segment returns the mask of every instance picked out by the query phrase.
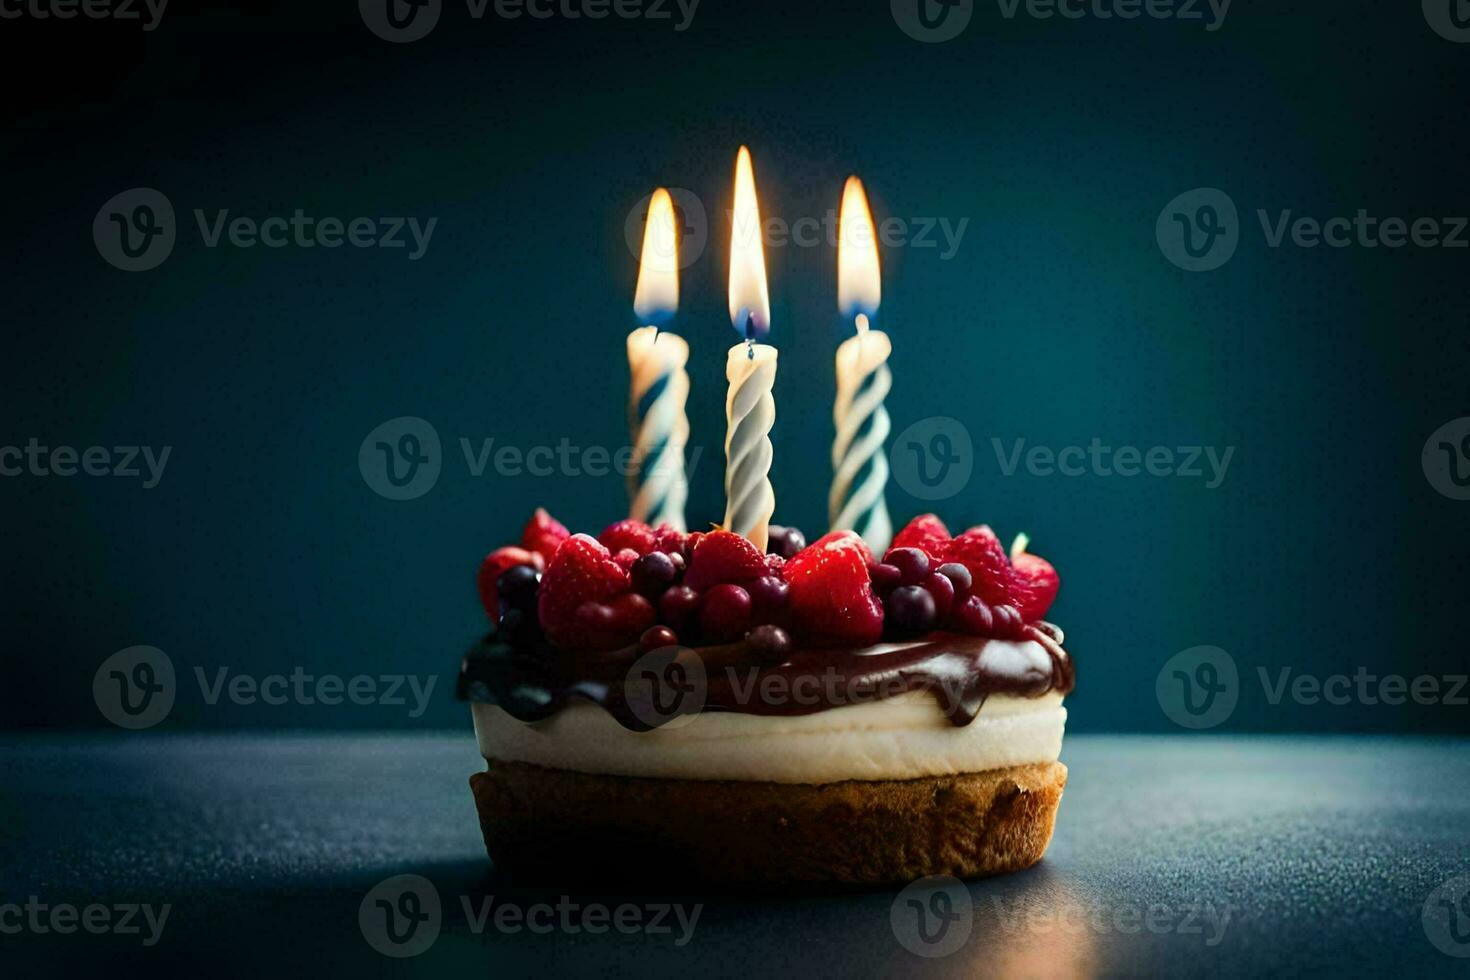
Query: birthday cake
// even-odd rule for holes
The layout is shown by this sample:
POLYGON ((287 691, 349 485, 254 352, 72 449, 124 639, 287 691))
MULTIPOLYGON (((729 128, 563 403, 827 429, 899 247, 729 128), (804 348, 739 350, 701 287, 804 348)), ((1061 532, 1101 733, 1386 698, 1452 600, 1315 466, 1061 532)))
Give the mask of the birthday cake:
POLYGON ((498 866, 535 875, 637 873, 743 883, 908 881, 928 874, 985 875, 1025 868, 1040 859, 1050 838, 1067 771, 1058 760, 1073 673, 1060 630, 1043 620, 1060 586, 1055 569, 1018 542, 1009 553, 986 525, 953 536, 933 514, 913 519, 879 558, 851 531, 835 531, 808 545, 798 530, 771 526, 765 554, 744 536, 723 530, 691 534, 625 519, 594 536, 571 534, 544 511, 536 511, 518 545, 492 551, 479 570, 479 592, 494 627, 464 658, 457 690, 470 703, 485 770, 470 777, 487 851, 498 866))

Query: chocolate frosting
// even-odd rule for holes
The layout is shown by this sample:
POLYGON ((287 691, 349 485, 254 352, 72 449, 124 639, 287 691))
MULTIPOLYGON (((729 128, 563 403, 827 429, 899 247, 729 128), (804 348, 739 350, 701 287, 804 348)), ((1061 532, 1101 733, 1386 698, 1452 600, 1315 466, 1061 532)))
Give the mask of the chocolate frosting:
POLYGON ((914 640, 859 648, 799 648, 779 664, 762 665, 745 643, 697 648, 668 647, 643 654, 636 646, 607 653, 571 656, 544 649, 531 653, 518 653, 487 639, 465 656, 458 687, 462 699, 496 704, 521 721, 534 722, 549 718, 575 699, 601 705, 627 730, 646 731, 704 710, 771 716, 805 715, 918 691, 929 692, 953 726, 969 725, 992 693, 1033 698, 1055 691, 1066 695, 1074 688, 1075 674, 1071 659, 1061 646, 1062 632, 1047 622, 1026 625, 1022 639, 1035 641, 1036 646, 941 631, 914 640))

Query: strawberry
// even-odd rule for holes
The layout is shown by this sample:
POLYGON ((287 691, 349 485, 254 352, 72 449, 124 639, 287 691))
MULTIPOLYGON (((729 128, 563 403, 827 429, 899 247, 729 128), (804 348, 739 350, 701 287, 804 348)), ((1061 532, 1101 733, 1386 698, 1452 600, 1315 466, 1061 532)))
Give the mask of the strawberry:
POLYGON ((721 530, 703 535, 698 541, 690 558, 684 583, 701 592, 717 584, 740 584, 768 573, 764 556, 751 541, 741 535, 721 530))
POLYGON ((786 562, 784 573, 789 585, 789 610, 792 623, 806 640, 814 643, 868 645, 880 639, 883 627, 883 609, 870 584, 867 565, 870 552, 857 536, 850 531, 829 533, 786 562))
POLYGON ((654 549, 669 554, 682 554, 688 535, 665 523, 654 529, 654 549))
POLYGON ((1014 575, 1013 590, 1016 594, 1017 604, 1025 622, 1033 622, 1043 618, 1057 596, 1060 585, 1059 577, 1053 566, 1043 558, 1023 551, 1012 557, 1014 575))
POLYGON ((545 562, 540 554, 517 547, 507 546, 495 550, 484 559, 477 574, 477 585, 482 604, 492 621, 498 620, 500 616, 497 591, 497 581, 502 572, 518 565, 531 565, 539 571, 545 571, 545 562))
POLYGON ((559 546, 570 537, 570 533, 564 525, 552 518, 544 508, 537 508, 523 530, 522 547, 540 554, 549 566, 559 546))
POLYGON ((594 638, 594 632, 576 616, 579 607, 586 603, 608 604, 613 599, 629 591, 629 578, 601 543, 584 533, 568 537, 548 566, 542 580, 538 608, 539 619, 548 638, 554 645, 566 649, 587 648, 594 638))
POLYGON ((615 554, 622 549, 631 549, 640 556, 654 550, 656 541, 655 530, 648 525, 632 519, 625 519, 606 527, 597 539, 615 554))
POLYGON ((927 553, 931 559, 940 560, 951 537, 947 528, 937 516, 931 513, 917 516, 908 523, 894 538, 889 549, 909 547, 919 548, 927 553))
POLYGON ((1009 559, 1003 546, 993 532, 985 525, 968 530, 948 543, 943 556, 943 561, 963 564, 972 576, 972 594, 978 595, 989 605, 1018 605, 1013 592, 1014 576, 1009 559))

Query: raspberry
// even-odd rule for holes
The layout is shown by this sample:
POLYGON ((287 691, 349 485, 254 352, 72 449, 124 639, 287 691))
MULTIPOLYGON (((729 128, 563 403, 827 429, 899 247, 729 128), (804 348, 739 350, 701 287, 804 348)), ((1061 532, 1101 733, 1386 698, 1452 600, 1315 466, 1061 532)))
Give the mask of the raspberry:
POLYGON ((497 549, 484 559, 477 574, 477 587, 482 604, 492 620, 497 620, 500 616, 497 580, 504 571, 519 565, 530 565, 543 572, 546 563, 540 554, 517 547, 509 546, 497 549))
POLYGON ((949 542, 944 555, 945 562, 957 562, 965 566, 972 576, 971 592, 981 597, 988 605, 1015 604, 1012 588, 1013 582, 1013 571, 1008 557, 998 538, 986 527, 971 529, 949 542))
POLYGON ((1043 558, 1023 551, 1012 558, 1014 574, 1013 590, 1016 594, 1019 610, 1025 622, 1034 622, 1043 618, 1056 598, 1060 584, 1059 577, 1053 566, 1043 558))
POLYGON ((936 561, 941 560, 945 547, 952 537, 947 528, 937 516, 931 513, 917 516, 908 523, 893 539, 890 549, 912 547, 921 549, 936 561))
POLYGON ((789 611, 792 622, 808 641, 820 643, 866 645, 876 642, 883 632, 883 607, 873 592, 867 568, 870 553, 853 532, 835 532, 820 539, 787 562, 785 572, 790 594, 789 611))
POLYGON ((626 519, 615 523, 604 529, 597 539, 615 554, 622 549, 632 549, 638 557, 656 549, 656 534, 654 529, 643 523, 632 519, 626 519))
POLYGON ((778 554, 768 553, 765 556, 765 561, 768 574, 779 577, 783 574, 783 570, 787 560, 778 554))
POLYGON ((624 572, 630 572, 632 567, 640 557, 637 551, 630 548, 622 548, 612 555, 614 560, 624 572))
POLYGON ((665 523, 654 529, 654 549, 669 554, 678 554, 682 556, 686 540, 688 535, 665 523))
POLYGON ((570 537, 570 533, 564 525, 552 518, 544 508, 537 508, 523 530, 522 539, 522 547, 540 554, 549 567, 559 546, 570 537))
POLYGON ((685 577, 685 583, 699 592, 719 584, 739 584, 766 574, 768 570, 764 557, 754 544, 741 535, 726 531, 714 531, 702 537, 695 546, 685 577))
POLYGON ((628 576, 612 557, 604 546, 588 535, 579 534, 569 538, 558 550, 543 576, 539 600, 539 619, 548 638, 558 647, 576 649, 588 646, 596 630, 579 623, 577 613, 584 603, 606 603, 629 590, 628 576))

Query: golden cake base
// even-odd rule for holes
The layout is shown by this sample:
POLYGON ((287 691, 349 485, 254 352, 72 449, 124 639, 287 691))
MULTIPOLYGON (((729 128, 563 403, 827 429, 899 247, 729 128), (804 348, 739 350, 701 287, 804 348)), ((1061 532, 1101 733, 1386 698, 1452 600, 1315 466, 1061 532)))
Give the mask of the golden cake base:
POLYGON ((470 778, 488 853, 499 869, 530 878, 614 878, 630 884, 652 881, 699 881, 755 885, 900 883, 935 874, 971 877, 1017 871, 1040 860, 1050 840, 1068 769, 1057 761, 960 775, 889 781, 849 781, 820 785, 640 778, 589 774, 517 763, 491 762, 487 770, 470 778))

